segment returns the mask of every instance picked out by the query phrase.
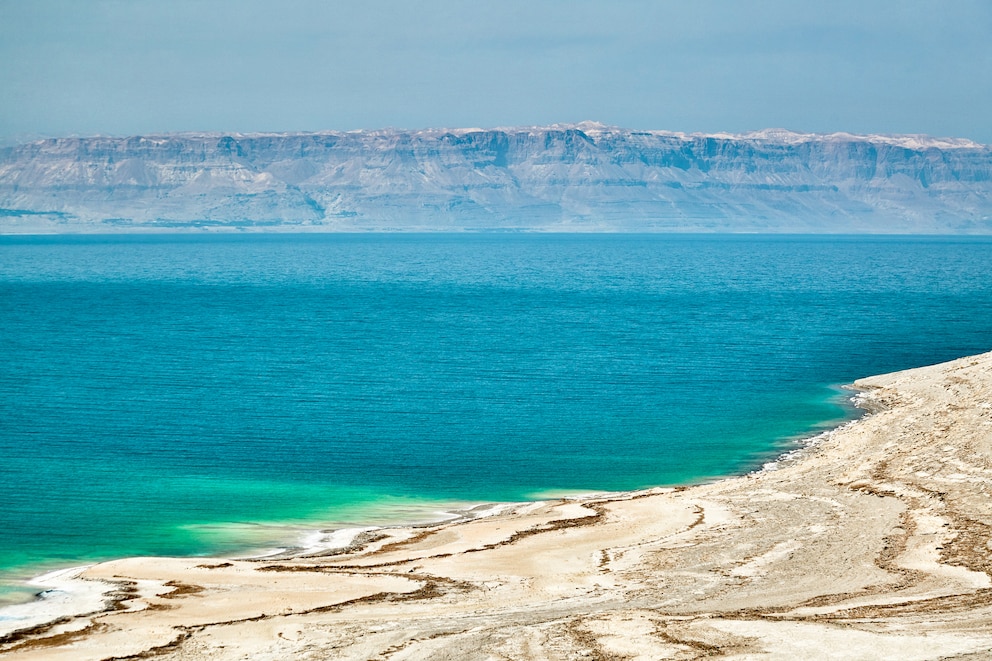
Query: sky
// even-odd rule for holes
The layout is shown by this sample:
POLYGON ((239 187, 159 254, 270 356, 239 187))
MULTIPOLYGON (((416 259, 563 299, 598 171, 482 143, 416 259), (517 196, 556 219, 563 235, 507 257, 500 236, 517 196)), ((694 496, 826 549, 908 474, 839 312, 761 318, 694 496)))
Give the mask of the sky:
POLYGON ((50 135, 129 135, 181 131, 248 132, 541 125, 591 120, 629 128, 708 132, 785 128, 811 132, 919 133, 992 142, 992 2, 985 0, 499 0, 0 0, 0 141, 9 142, 50 135))

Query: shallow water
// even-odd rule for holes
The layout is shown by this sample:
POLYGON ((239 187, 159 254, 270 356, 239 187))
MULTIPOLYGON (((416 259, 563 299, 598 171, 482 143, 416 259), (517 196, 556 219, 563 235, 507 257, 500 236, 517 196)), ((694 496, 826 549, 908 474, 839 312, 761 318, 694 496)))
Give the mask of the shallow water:
POLYGON ((789 441, 851 416, 835 386, 868 375, 931 363, 992 349, 992 238, 564 235, 239 235, 211 236, 0 237, 0 569, 9 580, 50 568, 121 555, 224 553, 284 544, 316 525, 341 526, 428 519, 473 502, 519 500, 554 491, 617 490, 697 481, 753 469, 790 446, 789 441))

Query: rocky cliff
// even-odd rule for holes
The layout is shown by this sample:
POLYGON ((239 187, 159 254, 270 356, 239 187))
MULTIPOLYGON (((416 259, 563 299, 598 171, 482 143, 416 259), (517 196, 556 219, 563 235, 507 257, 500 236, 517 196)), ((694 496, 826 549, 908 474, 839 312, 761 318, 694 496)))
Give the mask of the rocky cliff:
POLYGON ((0 149, 0 232, 179 230, 190 228, 231 228, 306 231, 423 231, 446 230, 871 232, 992 233, 992 148, 964 140, 906 136, 805 134, 775 129, 744 134, 693 134, 629 130, 588 123, 529 128, 252 134, 177 134, 131 137, 58 138, 0 149))

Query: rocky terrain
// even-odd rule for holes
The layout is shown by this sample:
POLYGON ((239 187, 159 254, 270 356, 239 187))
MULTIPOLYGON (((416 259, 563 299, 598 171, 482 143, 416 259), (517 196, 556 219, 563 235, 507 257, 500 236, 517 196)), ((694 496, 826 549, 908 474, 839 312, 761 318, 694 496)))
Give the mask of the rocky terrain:
POLYGON ((635 131, 588 122, 572 125, 493 129, 451 129, 262 134, 175 134, 127 137, 55 138, 0 149, 0 229, 1 233, 164 231, 219 229, 304 231, 594 231, 992 233, 992 148, 966 140, 907 136, 807 134, 774 129, 743 134, 685 134, 662 131, 635 131))

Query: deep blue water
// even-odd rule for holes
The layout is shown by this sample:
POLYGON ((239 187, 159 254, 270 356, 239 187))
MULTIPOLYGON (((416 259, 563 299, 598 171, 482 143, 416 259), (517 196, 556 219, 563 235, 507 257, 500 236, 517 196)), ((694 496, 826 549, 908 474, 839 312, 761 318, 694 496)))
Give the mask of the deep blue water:
POLYGON ((782 451, 790 440, 850 416, 836 387, 859 377, 946 360, 992 349, 992 238, 560 235, 241 235, 201 236, 0 237, 0 570, 13 577, 44 566, 131 554, 197 554, 232 550, 273 541, 283 524, 305 526, 418 517, 454 502, 523 499, 556 490, 610 490, 685 483, 750 470, 782 451))

